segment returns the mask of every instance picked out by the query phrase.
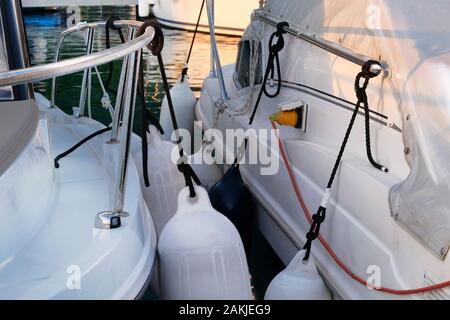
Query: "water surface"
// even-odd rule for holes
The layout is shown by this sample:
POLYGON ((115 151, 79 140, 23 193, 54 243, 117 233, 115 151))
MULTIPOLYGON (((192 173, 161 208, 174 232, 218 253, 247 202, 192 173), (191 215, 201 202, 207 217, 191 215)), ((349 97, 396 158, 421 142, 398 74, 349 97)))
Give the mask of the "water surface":
MULTIPOLYGON (((59 34, 67 28, 67 17, 66 8, 62 8, 55 11, 26 12, 25 21, 32 65, 38 65, 54 61, 56 47, 59 34)), ((169 29, 164 29, 165 43, 162 53, 169 81, 172 84, 178 79, 187 57, 193 33, 184 31, 169 29)), ((198 97, 204 77, 208 76, 210 69, 210 43, 208 34, 197 34, 189 66, 189 83, 198 97)), ((160 103, 164 95, 162 83, 156 58, 146 49, 144 55, 144 72, 148 105, 157 116, 159 112, 160 103)), ((71 113, 73 107, 78 107, 82 76, 82 72, 75 74, 58 78, 56 88, 56 104, 67 113, 71 113)), ((118 16, 123 19, 136 19, 135 6, 109 7, 103 6, 101 7, 81 7, 81 21, 105 21, 112 16, 118 16)), ((85 50, 84 33, 79 32, 66 38, 62 50, 61 59, 66 59, 83 55, 85 50)), ((217 36, 222 65, 233 63, 235 59, 239 38, 222 36, 217 36)), ((94 118, 106 124, 110 121, 109 114, 101 106, 102 93, 96 75, 93 74, 92 114, 94 118)), ((96 32, 94 50, 101 50, 106 48, 104 29, 100 29, 96 32)), ((35 84, 35 88, 49 98, 51 90, 50 80, 35 84)), ((113 79, 111 87, 116 88, 121 66, 121 61, 115 61, 114 66, 113 79)), ((99 70, 103 79, 107 78, 108 66, 101 66, 99 70)), ((112 31, 112 44, 119 44, 119 38, 116 33, 112 31)), ((113 103, 115 98, 111 96, 113 103)))

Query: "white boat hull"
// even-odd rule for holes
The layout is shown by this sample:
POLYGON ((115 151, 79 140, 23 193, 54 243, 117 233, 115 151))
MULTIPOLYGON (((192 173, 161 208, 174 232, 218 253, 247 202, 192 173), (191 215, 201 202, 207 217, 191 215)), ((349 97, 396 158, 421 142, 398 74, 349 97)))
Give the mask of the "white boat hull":
MULTIPOLYGON (((369 281, 374 269, 381 272, 381 285, 398 289, 411 289, 436 283, 449 278, 448 263, 439 259, 401 227, 391 216, 388 200, 390 188, 407 175, 407 166, 403 158, 403 144, 401 132, 397 128, 388 126, 382 121, 372 121, 374 145, 385 150, 377 152, 376 156, 391 169, 391 174, 387 175, 371 167, 366 160, 364 137, 364 118, 360 116, 357 121, 333 191, 332 201, 327 210, 327 219, 321 229, 321 234, 330 244, 341 260, 345 262, 353 272, 369 281), (381 146, 376 141, 390 141, 381 146)), ((286 86, 279 97, 272 99, 263 98, 253 128, 271 129, 268 115, 276 111, 276 105, 299 97, 309 105, 308 122, 306 134, 297 129, 282 127, 280 133, 302 194, 310 213, 314 214, 319 204, 351 113, 338 102, 312 93, 291 89, 286 86)), ((286 169, 278 152, 272 146, 278 141, 259 141, 259 147, 275 152, 280 171, 275 175, 261 175, 261 165, 240 165, 243 179, 258 202, 258 223, 261 230, 284 263, 288 264, 305 242, 305 236, 310 226, 296 197, 286 169)), ((373 290, 352 280, 335 262, 319 242, 313 244, 313 253, 321 274, 337 298, 353 299, 436 299, 449 296, 446 289, 425 294, 407 295, 393 295, 373 290)), ((196 107, 197 118, 203 122, 204 129, 215 128, 224 131, 231 128, 248 129, 249 114, 236 116, 229 107, 218 117, 215 101, 220 98, 220 87, 217 79, 207 79, 204 83, 201 96, 196 107)), ((233 79, 234 65, 223 67, 226 85, 232 104, 247 93, 237 88, 233 79)), ((217 144, 217 149, 233 155, 233 151, 217 144)))
MULTIPOLYGON (((259 1, 255 0, 248 0, 244 1, 236 0, 215 0, 215 28, 216 34, 235 36, 241 36, 250 21, 251 12, 259 7, 259 1)), ((183 0, 179 1, 169 0, 156 0, 153 6, 153 13, 160 24, 167 27, 184 30, 194 31, 195 29, 202 0, 183 0)), ((198 31, 206 33, 209 33, 207 15, 205 6, 199 25, 198 31)))
POLYGON ((35 136, 19 157, 0 178, 0 197, 2 204, 0 215, 5 223, 15 230, 14 235, 2 234, 0 249, 0 299, 134 299, 142 295, 150 280, 155 262, 156 234, 152 219, 141 193, 139 178, 134 162, 130 158, 126 186, 125 209, 131 216, 122 219, 122 227, 112 230, 102 230, 94 228, 95 217, 97 213, 111 209, 113 193, 111 189, 115 164, 116 145, 105 144, 108 133, 93 139, 61 161, 59 170, 53 167, 53 157, 67 149, 87 135, 104 127, 99 122, 86 118, 74 118, 65 114, 57 108, 49 109, 49 101, 40 95, 36 95, 41 113, 38 129, 35 136))

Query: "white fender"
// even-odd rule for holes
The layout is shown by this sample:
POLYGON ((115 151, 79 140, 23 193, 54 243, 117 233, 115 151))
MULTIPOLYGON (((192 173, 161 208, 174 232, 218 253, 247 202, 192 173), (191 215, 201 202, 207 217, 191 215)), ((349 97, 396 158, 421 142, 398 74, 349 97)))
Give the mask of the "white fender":
POLYGON ((143 195, 155 223, 159 235, 165 225, 175 213, 177 207, 176 198, 185 185, 185 181, 183 175, 179 172, 177 167, 171 158, 172 151, 175 146, 172 142, 162 140, 159 131, 153 126, 149 126, 150 134, 147 135, 148 139, 148 171, 150 186, 146 188, 143 180, 142 157, 142 149, 134 154, 134 157, 141 181, 143 195))
POLYGON ((193 199, 189 197, 189 188, 184 188, 180 193, 178 199, 178 208, 174 217, 167 223, 160 236, 158 248, 159 253, 161 298, 182 300, 189 299, 228 299, 233 300, 252 299, 252 294, 247 263, 243 245, 237 230, 230 221, 212 207, 206 190, 201 187, 195 187, 197 196, 193 199))
POLYGON ((222 173, 218 165, 214 161, 212 154, 215 148, 213 144, 204 142, 202 146, 199 151, 190 156, 188 162, 201 181, 203 187, 208 190, 222 178, 222 173))
POLYGON ((312 255, 307 262, 302 261, 305 255, 305 250, 300 250, 287 267, 274 278, 267 289, 265 296, 265 300, 330 300, 331 296, 330 292, 318 272, 312 255))
MULTIPOLYGON (((187 78, 184 81, 178 80, 170 90, 172 100, 177 121, 179 128, 188 130, 193 137, 193 132, 195 117, 195 110, 196 98, 188 83, 187 78)), ((168 104, 167 101, 167 97, 165 96, 162 103, 159 121, 164 131, 163 139, 167 140, 171 140, 171 136, 173 131, 173 127, 168 104)), ((183 144, 183 146, 188 154, 190 154, 190 148, 183 144)))
POLYGON ((138 13, 139 17, 148 17, 150 14, 150 4, 149 0, 139 0, 138 5, 138 13))

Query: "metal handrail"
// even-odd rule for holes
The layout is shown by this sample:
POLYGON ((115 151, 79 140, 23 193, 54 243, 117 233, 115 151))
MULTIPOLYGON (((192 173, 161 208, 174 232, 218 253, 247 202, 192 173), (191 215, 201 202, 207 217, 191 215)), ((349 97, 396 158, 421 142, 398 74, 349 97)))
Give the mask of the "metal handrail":
MULTIPOLYGON (((307 31, 300 31, 290 27, 284 27, 283 29, 289 34, 293 35, 297 38, 305 41, 349 61, 361 66, 365 65, 368 61, 375 61, 370 67, 370 72, 378 76, 383 70, 387 71, 387 67, 377 60, 362 54, 354 52, 354 51, 338 43, 326 40, 311 32, 307 31)), ((281 20, 275 16, 268 13, 260 9, 259 9, 254 12, 254 19, 258 19, 272 26, 276 27, 281 20)))
POLYGON ((215 36, 214 15, 214 0, 207 0, 206 3, 209 29, 210 33, 211 51, 211 68, 212 70, 210 76, 213 77, 218 77, 221 95, 222 101, 225 101, 229 99, 226 89, 220 59, 215 36))
MULTIPOLYGON (((143 34, 127 43, 121 44, 111 48, 93 54, 52 63, 33 67, 8 71, 0 73, 0 87, 4 86, 24 84, 32 82, 45 80, 81 71, 90 68, 105 64, 124 57, 147 46, 152 40, 155 33, 153 27, 147 27, 143 34)), ((141 26, 144 22, 129 21, 125 20, 116 22, 117 25, 130 25, 136 28, 141 26)), ((102 22, 103 23, 85 24, 81 28, 89 28, 89 25, 103 25, 106 23, 102 22)))
MULTIPOLYGON (((0 86, 24 84, 65 75, 84 70, 88 70, 83 80, 83 86, 89 84, 90 70, 99 66, 124 57, 124 61, 121 73, 116 107, 114 111, 114 118, 112 128, 112 136, 117 138, 112 143, 120 143, 115 180, 114 184, 112 210, 98 213, 95 220, 95 228, 108 229, 120 227, 120 219, 129 215, 124 210, 124 201, 128 162, 132 131, 132 126, 139 69, 140 69, 142 51, 153 39, 155 32, 154 27, 148 26, 140 37, 134 38, 135 29, 142 26, 144 22, 130 21, 125 20, 116 22, 116 26, 128 26, 129 31, 126 43, 92 54, 90 49, 85 56, 33 67, 8 71, 0 73, 0 86), (118 140, 120 123, 121 123, 120 141, 118 140)), ((63 32, 58 43, 58 57, 62 41, 67 34, 84 29, 89 29, 88 47, 92 47, 95 28, 99 26, 105 26, 105 21, 95 23, 84 23, 68 29, 63 32)), ((85 103, 82 98, 79 103, 85 103)))
MULTIPOLYGON (((70 34, 88 29, 93 29, 101 27, 103 28, 106 26, 106 22, 94 22, 90 23, 84 22, 80 22, 76 25, 67 29, 61 33, 58 39, 56 48, 55 49, 55 58, 54 62, 58 62, 60 57, 61 49, 63 43, 66 37, 70 34)), ((138 28, 142 25, 142 22, 131 20, 118 20, 113 22, 116 27, 138 28)), ((52 78, 51 95, 51 106, 55 108, 56 84, 56 78, 52 78)))
MULTIPOLYGON (((113 120, 110 143, 118 142, 118 136, 119 124, 121 115, 121 111, 123 103, 122 98, 126 80, 127 76, 128 61, 129 57, 127 55, 123 61, 120 75, 116 98, 115 106, 114 110, 118 111, 114 113, 113 120)), ((128 42, 132 40, 134 36, 135 30, 131 28, 129 28, 126 41, 128 42)))
MULTIPOLYGON (((92 70, 91 68, 84 70, 83 75, 80 96, 80 100, 78 110, 79 115, 84 115, 85 113, 86 99, 87 101, 89 116, 91 116, 91 98, 92 70)), ((94 46, 94 39, 96 28, 89 28, 87 33, 86 50, 86 55, 92 54, 94 46)), ((56 78, 53 78, 52 83, 51 107, 55 107, 55 97, 56 93, 54 89, 56 86, 56 78)))

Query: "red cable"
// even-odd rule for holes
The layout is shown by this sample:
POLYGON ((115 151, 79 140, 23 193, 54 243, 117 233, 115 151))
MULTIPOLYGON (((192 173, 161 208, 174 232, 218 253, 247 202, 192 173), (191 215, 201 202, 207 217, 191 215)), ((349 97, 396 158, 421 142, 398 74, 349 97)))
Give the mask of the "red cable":
MULTIPOLYGON (((312 220, 311 215, 303 199, 295 179, 295 176, 287 158, 282 142, 279 136, 276 124, 272 121, 272 126, 275 130, 278 139, 280 152, 289 175, 295 193, 309 223, 312 224, 312 220)), ((446 287, 450 286, 450 281, 444 282, 429 286, 407 290, 402 290, 383 287, 375 288, 373 289, 379 291, 386 293, 398 295, 407 295, 423 293, 445 288, 446 287)), ((337 264, 346 274, 359 283, 367 287, 367 282, 365 280, 354 273, 343 263, 323 237, 319 235, 318 239, 337 264)))

